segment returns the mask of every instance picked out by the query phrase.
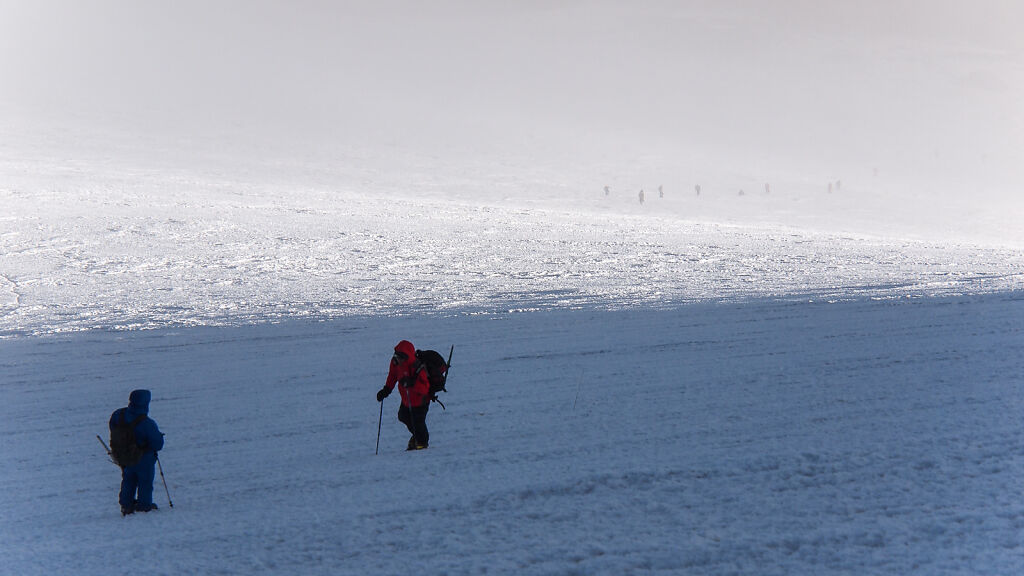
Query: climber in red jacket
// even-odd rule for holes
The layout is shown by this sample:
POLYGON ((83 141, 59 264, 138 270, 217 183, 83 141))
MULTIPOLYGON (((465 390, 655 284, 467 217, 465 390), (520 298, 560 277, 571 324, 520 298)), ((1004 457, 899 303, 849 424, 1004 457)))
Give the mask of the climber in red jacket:
POLYGON ((376 395, 379 403, 391 393, 397 384, 401 395, 401 403, 398 413, 398 420, 405 424, 412 435, 408 444, 407 450, 420 450, 428 447, 429 434, 425 421, 430 403, 429 381, 427 371, 421 368, 416 358, 416 350, 413 344, 406 340, 402 340, 395 347, 385 385, 376 395))

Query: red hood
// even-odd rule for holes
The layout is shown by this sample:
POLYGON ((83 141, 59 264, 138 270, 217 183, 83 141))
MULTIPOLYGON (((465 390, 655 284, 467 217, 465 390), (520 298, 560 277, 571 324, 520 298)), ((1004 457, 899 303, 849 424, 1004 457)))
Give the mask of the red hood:
POLYGON ((395 346, 395 351, 404 354, 408 359, 407 364, 411 362, 415 361, 415 349, 414 345, 410 342, 406 340, 403 340, 395 346))

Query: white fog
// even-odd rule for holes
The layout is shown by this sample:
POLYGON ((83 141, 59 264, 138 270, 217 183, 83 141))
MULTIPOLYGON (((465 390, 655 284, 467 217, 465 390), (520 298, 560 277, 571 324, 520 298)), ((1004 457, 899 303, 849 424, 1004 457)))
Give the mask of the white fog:
POLYGON ((663 205, 663 213, 699 219, 765 222, 931 238, 1019 244, 1024 176, 1024 44, 1014 27, 1024 9, 1014 2, 785 2, 291 2, 3 2, 0 23, 0 146, 6 156, 32 162, 31 151, 65 147, 72 158, 104 153, 128 169, 175 161, 184 168, 259 178, 259 166, 275 163, 297 167, 291 181, 360 188, 368 195, 400 193, 511 200, 555 197, 585 208, 600 199, 604 185, 626 198, 662 185, 676 202, 695 194, 695 185, 720 198, 771 191, 774 201, 663 205), (372 166, 372 183, 353 181, 347 173, 372 166), (827 196, 830 184, 845 194, 841 201, 827 196))

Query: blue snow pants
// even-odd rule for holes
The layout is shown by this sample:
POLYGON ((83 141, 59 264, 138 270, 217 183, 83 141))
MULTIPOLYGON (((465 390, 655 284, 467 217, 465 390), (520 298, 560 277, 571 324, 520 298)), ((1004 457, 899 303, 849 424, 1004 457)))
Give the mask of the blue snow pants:
POLYGON ((121 487, 119 497, 119 504, 124 507, 133 509, 137 506, 143 509, 148 509, 153 503, 153 495, 156 457, 154 452, 146 452, 137 464, 123 469, 121 487))

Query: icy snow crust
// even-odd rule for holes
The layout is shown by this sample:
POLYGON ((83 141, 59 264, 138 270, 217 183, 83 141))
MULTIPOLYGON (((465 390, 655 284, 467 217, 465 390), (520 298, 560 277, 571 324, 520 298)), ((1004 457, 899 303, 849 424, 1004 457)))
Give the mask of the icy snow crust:
MULTIPOLYGON (((405 314, 419 311, 488 312, 576 307, 674 307, 681 303, 773 297, 788 299, 834 299, 939 296, 1019 289, 1024 283, 1024 256, 1016 249, 819 232, 770 224, 728 225, 684 219, 679 214, 709 204, 756 204, 758 199, 690 198, 649 202, 647 207, 593 190, 589 199, 524 202, 514 206, 498 201, 478 203, 432 197, 430 185, 420 199, 411 192, 367 192, 319 187, 300 188, 148 171, 126 173, 35 165, 0 190, 4 210, 0 241, 0 336, 91 329, 129 329, 189 325, 233 325, 296 317, 334 318, 370 314, 405 314)), ((761 198, 766 211, 784 199, 761 198)))

